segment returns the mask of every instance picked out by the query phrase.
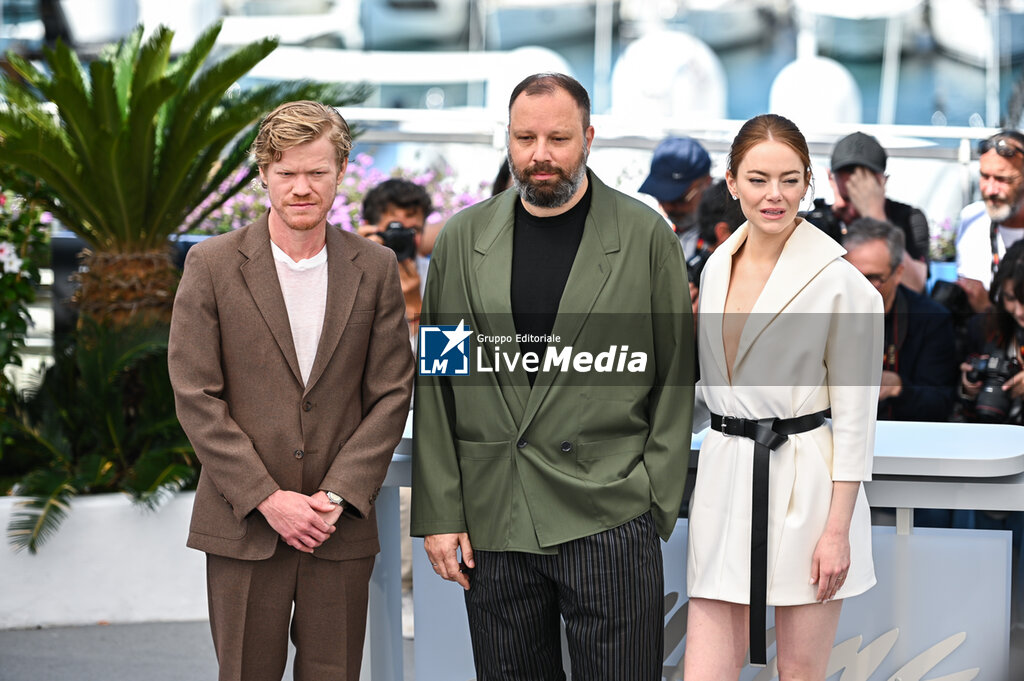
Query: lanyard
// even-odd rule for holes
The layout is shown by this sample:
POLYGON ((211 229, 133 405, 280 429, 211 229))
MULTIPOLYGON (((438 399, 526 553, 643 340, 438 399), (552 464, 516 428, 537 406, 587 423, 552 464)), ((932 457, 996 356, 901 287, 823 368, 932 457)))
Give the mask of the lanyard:
POLYGON ((998 269, 1000 259, 998 245, 998 234, 999 224, 990 220, 990 240, 992 256, 992 275, 994 277, 998 269))

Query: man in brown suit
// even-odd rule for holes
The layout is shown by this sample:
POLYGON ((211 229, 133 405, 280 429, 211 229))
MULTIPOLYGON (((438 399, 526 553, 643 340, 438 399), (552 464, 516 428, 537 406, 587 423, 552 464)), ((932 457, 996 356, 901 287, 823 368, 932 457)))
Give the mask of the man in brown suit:
POLYGON ((296 680, 358 679, 365 628, 369 576, 379 547, 373 505, 407 418, 413 365, 395 254, 381 245, 327 225, 326 218, 346 168, 351 139, 347 124, 334 109, 315 102, 293 102, 281 106, 266 117, 251 151, 272 204, 268 213, 246 228, 204 241, 190 250, 176 297, 171 328, 169 363, 179 419, 202 464, 187 545, 206 552, 210 619, 222 681, 280 681, 285 667, 289 629, 296 648, 296 680))

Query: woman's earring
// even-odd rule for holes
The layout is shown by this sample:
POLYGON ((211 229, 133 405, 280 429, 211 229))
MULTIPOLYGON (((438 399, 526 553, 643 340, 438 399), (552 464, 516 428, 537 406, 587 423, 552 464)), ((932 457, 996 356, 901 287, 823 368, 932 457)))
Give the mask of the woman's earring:
POLYGON ((738 196, 736 195, 732 195, 732 199, 734 200, 738 200, 738 196))

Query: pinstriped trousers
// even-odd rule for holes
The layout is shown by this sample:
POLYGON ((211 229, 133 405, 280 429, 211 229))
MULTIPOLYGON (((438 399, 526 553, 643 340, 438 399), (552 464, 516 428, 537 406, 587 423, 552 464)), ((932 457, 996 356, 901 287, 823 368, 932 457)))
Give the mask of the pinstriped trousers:
POLYGON ((649 512, 618 527, 560 545, 557 554, 476 551, 470 589, 465 594, 477 681, 564 681, 559 624, 560 615, 565 622, 573 681, 661 681, 663 668, 664 626, 662 553, 652 517, 649 512))

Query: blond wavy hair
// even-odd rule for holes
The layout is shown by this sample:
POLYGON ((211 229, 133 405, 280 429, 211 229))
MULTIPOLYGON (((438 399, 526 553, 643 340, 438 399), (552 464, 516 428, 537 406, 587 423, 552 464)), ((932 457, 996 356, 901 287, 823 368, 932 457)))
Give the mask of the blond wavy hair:
POLYGON ((280 160, 284 151, 301 144, 312 142, 326 134, 335 149, 338 169, 343 166, 348 157, 352 147, 351 133, 347 121, 332 107, 315 101, 303 100, 282 104, 266 116, 261 124, 259 132, 249 152, 258 168, 265 170, 270 163, 280 160))

